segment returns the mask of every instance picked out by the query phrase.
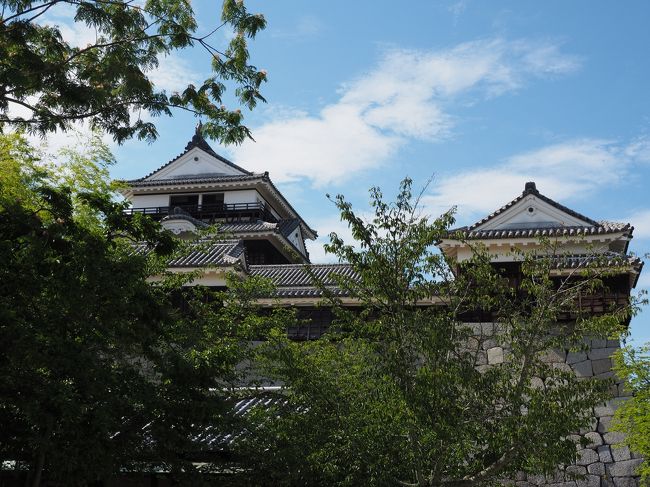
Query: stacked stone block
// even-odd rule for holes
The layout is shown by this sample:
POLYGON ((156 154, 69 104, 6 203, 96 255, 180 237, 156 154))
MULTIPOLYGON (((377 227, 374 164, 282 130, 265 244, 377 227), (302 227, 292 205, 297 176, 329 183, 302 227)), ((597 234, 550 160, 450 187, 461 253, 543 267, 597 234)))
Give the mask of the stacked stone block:
MULTIPOLYGON (((613 378, 615 382, 612 386, 612 399, 595 408, 592 424, 575 436, 576 443, 582 435, 588 442, 587 447, 578 451, 578 458, 575 464, 567 466, 548 476, 520 474, 513 482, 516 486, 597 487, 639 487, 639 479, 635 472, 636 467, 644 460, 623 444, 624 434, 610 430, 610 424, 616 408, 630 393, 625 389, 624 382, 615 377, 612 367, 611 355, 620 347, 618 340, 610 340, 585 338, 586 352, 571 352, 567 350, 549 350, 542 359, 554 367, 574 372, 578 377, 595 377, 605 379, 613 378)), ((495 323, 472 323, 468 325, 476 335, 468 345, 475 350, 478 345, 478 368, 482 369, 502 363, 507 359, 507 347, 499 344, 492 337, 495 323)))

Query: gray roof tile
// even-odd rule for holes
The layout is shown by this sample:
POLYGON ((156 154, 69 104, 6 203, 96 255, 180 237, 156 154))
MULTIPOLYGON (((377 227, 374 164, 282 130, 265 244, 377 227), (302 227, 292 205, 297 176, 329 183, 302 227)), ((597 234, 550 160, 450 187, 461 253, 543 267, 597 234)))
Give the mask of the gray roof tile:
POLYGON ((270 232, 274 232, 278 230, 278 224, 274 223, 259 220, 252 222, 244 222, 226 223, 219 225, 219 230, 223 232, 236 234, 237 233, 243 233, 270 232))
MULTIPOLYGON (((244 244, 239 240, 220 240, 207 239, 194 242, 188 244, 189 250, 182 255, 173 259, 169 262, 168 266, 172 268, 189 268, 209 266, 231 266, 237 262, 244 251, 244 244)), ((152 249, 146 244, 142 243, 134 246, 134 252, 141 254, 148 254, 152 249)))
POLYGON ((260 276, 271 279, 278 287, 289 287, 293 288, 313 285, 313 280, 307 269, 326 286, 332 286, 338 284, 334 276, 339 275, 348 278, 353 278, 357 275, 349 264, 313 264, 309 265, 297 264, 290 265, 254 265, 250 266, 250 271, 252 275, 260 276))
POLYGON ((264 175, 251 173, 242 175, 227 175, 216 173, 212 174, 203 174, 194 176, 192 175, 179 176, 174 178, 156 179, 150 180, 146 179, 149 175, 144 178, 126 181, 132 187, 165 186, 171 185, 186 184, 220 183, 227 182, 252 181, 258 179, 263 179, 264 175))
POLYGON ((582 236, 608 234, 624 232, 631 234, 634 228, 629 224, 625 223, 601 222, 591 226, 571 227, 547 227, 516 229, 488 230, 472 230, 472 227, 463 227, 449 231, 450 238, 458 237, 468 239, 494 239, 517 238, 561 237, 564 236, 582 236))
POLYGON ((249 266, 249 271, 252 275, 264 277, 270 279, 276 285, 275 297, 292 298, 321 297, 325 295, 324 290, 314 285, 310 270, 315 278, 320 280, 328 292, 336 296, 345 296, 347 293, 339 288, 335 275, 354 279, 357 275, 349 264, 292 264, 290 265, 255 265, 249 266))

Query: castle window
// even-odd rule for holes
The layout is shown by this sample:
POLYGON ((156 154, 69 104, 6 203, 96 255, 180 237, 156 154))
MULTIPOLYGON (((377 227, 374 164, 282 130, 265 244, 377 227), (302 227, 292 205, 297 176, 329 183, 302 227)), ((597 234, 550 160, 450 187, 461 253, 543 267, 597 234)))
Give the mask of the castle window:
POLYGON ((210 193, 202 195, 202 205, 207 206, 222 206, 224 203, 224 193, 210 193))
POLYGON ((174 207, 193 206, 198 205, 198 195, 174 195, 170 196, 170 207, 174 207))

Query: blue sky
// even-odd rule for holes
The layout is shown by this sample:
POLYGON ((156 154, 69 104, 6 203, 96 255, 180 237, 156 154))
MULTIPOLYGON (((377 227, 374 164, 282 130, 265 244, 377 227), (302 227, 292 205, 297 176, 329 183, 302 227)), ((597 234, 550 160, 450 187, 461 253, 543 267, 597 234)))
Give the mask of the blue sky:
MULTIPOLYGON (((650 203, 647 186, 650 181, 650 66, 648 60, 650 3, 643 1, 448 1, 349 1, 248 0, 249 9, 265 14, 269 26, 251 45, 253 63, 267 70, 270 79, 263 91, 269 102, 245 116, 257 141, 230 148, 213 147, 242 166, 255 171, 266 171, 322 237, 309 249, 315 261, 325 259, 320 246, 330 231, 346 233, 325 193, 341 193, 361 208, 366 208, 368 187, 378 184, 390 194, 406 174, 421 185, 434 176, 424 201, 432 215, 456 204, 459 224, 471 223, 517 196, 527 180, 534 180, 542 193, 592 218, 631 222, 636 228, 631 249, 640 255, 650 250, 650 203)), ((191 136, 196 120, 180 112, 173 119, 158 119, 159 140, 151 145, 134 140, 114 148, 118 163, 113 172, 116 178, 141 177, 181 152, 191 136)), ((172 91, 209 74, 209 59, 199 49, 168 57, 153 76, 158 85, 172 91)), ((204 32, 216 26, 220 1, 193 2, 204 32)), ((637 341, 650 340, 650 317, 641 315, 633 320, 632 332, 637 341)), ((638 287, 650 286, 650 269, 646 269, 638 287)), ((228 32, 217 32, 214 43, 226 44, 228 32)))

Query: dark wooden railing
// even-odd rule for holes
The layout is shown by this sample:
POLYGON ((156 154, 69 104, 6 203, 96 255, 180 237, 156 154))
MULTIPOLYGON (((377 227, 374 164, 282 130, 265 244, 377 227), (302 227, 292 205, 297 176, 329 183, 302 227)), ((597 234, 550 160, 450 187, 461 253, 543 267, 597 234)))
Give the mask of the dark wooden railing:
POLYGON ((193 217, 205 221, 243 221, 259 219, 271 222, 276 222, 276 218, 272 214, 264 202, 254 202, 252 203, 212 204, 206 205, 180 205, 136 208, 130 208, 124 211, 129 215, 140 214, 148 215, 154 219, 158 220, 175 212, 188 214, 193 217))

